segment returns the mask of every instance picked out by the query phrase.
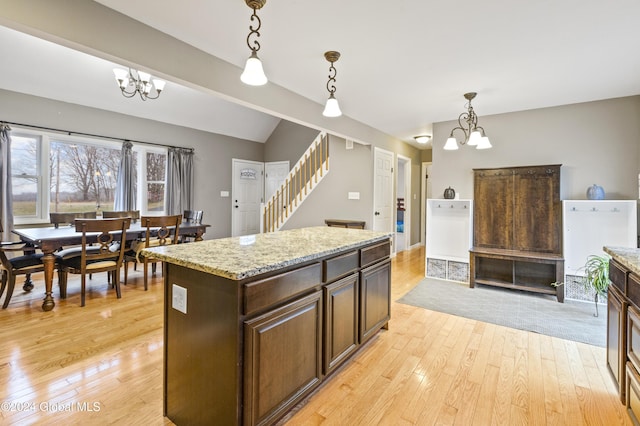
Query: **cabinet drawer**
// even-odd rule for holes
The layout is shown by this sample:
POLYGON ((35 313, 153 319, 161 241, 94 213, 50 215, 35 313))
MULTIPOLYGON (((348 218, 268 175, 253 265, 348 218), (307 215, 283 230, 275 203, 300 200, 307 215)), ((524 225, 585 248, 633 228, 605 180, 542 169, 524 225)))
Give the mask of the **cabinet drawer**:
POLYGON ((321 266, 319 262, 305 267, 300 268, 258 281, 245 284, 244 289, 244 314, 249 315, 256 312, 285 301, 289 300, 295 296, 303 293, 321 284, 321 266))
POLYGON ((390 255, 390 240, 383 241, 384 242, 367 247, 360 250, 360 266, 365 267, 374 263, 390 255))
POLYGON ((323 261, 323 282, 327 283, 334 280, 347 275, 357 270, 358 268, 358 263, 359 259, 357 250, 349 253, 345 254, 323 261))
POLYGON ((609 266, 609 278, 614 286, 618 288, 622 294, 626 294, 627 273, 625 269, 615 261, 611 260, 609 266))
POLYGON ((639 277, 633 273, 629 273, 627 276, 627 286, 626 290, 627 290, 626 294, 629 302, 634 304, 638 307, 640 307, 640 277, 639 277))
POLYGON ((640 416, 640 377, 630 362, 626 366, 626 403, 627 411, 633 422, 636 425, 640 424, 639 420, 640 416))

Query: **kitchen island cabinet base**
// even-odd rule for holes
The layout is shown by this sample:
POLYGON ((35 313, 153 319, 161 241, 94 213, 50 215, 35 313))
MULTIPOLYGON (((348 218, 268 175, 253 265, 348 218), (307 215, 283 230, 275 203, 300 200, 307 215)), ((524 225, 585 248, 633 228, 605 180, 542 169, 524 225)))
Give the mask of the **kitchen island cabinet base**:
POLYGON ((164 415, 177 424, 271 425, 279 421, 331 377, 336 370, 353 358, 380 329, 387 327, 390 316, 390 243, 388 239, 332 253, 311 261, 243 279, 235 280, 169 263, 165 263, 164 415), (186 314, 174 306, 173 285, 183 288, 186 295, 186 314))

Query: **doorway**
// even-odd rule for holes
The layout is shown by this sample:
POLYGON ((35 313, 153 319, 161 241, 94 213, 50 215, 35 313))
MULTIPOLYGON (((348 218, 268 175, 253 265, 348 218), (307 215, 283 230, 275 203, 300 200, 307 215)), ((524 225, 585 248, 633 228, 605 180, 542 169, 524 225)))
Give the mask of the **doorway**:
POLYGON ((232 236, 238 236, 256 234, 260 232, 261 203, 263 202, 264 180, 264 163, 252 161, 236 159, 232 159, 232 168, 233 172, 232 185, 232 236))
POLYGON ((393 232, 393 165, 394 153, 376 147, 374 151, 374 200, 373 225, 372 229, 375 231, 388 232, 393 232))
POLYGON ((397 158, 396 199, 396 213, 395 236, 396 243, 395 248, 396 253, 406 250, 411 247, 411 163, 411 159, 398 154, 397 158))

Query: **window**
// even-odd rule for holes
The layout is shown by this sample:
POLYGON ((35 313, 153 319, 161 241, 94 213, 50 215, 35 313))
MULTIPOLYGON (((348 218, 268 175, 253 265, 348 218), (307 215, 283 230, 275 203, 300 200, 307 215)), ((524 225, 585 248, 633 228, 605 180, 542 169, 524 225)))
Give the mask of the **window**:
MULTIPOLYGON (((12 185, 14 209, 14 219, 16 223, 49 223, 49 212, 80 212, 109 210, 113 209, 122 144, 114 141, 94 140, 86 137, 68 136, 18 129, 14 129, 11 134, 12 185)), ((163 214, 165 210, 165 201, 167 150, 163 148, 134 145, 135 186, 137 199, 137 208, 144 214, 163 214)))
POLYGON ((42 180, 42 176, 39 172, 40 157, 42 152, 42 145, 40 136, 24 134, 26 135, 12 135, 11 140, 11 162, 12 184, 13 202, 14 216, 19 216, 27 218, 36 218, 40 215, 43 208, 41 201, 37 195, 41 190, 42 180))
POLYGON ((148 213, 163 214, 165 210, 167 154, 166 150, 151 149, 147 147, 138 149, 138 157, 142 160, 138 170, 146 170, 146 173, 139 173, 140 178, 138 182, 138 188, 143 188, 143 191, 138 191, 138 205, 145 206, 144 210, 148 213), (145 180, 142 180, 143 176, 145 180))

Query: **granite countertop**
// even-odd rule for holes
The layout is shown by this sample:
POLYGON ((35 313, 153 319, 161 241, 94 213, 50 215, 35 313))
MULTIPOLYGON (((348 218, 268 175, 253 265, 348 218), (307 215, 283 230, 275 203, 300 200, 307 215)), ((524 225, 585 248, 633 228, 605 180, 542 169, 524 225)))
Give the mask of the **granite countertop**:
POLYGON ((602 248, 606 253, 612 256, 612 258, 625 267, 629 270, 639 275, 640 275, 640 249, 635 248, 615 247, 606 246, 602 248))
POLYGON ((310 227, 255 235, 208 240, 200 242, 150 248, 142 250, 142 255, 150 255, 160 260, 230 279, 238 280, 261 274, 326 256, 356 247, 365 243, 372 243, 389 239, 392 233, 332 227, 310 227))

